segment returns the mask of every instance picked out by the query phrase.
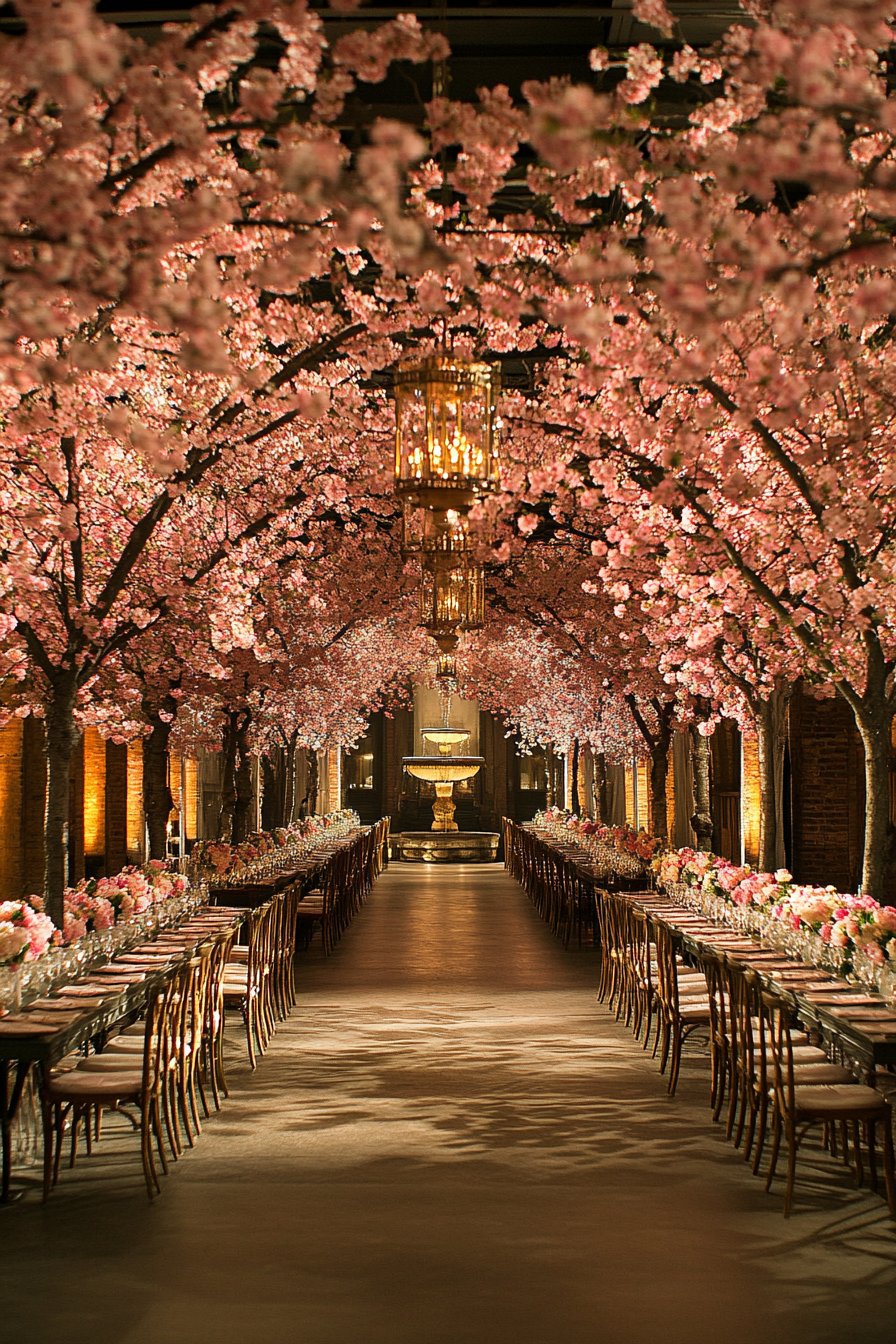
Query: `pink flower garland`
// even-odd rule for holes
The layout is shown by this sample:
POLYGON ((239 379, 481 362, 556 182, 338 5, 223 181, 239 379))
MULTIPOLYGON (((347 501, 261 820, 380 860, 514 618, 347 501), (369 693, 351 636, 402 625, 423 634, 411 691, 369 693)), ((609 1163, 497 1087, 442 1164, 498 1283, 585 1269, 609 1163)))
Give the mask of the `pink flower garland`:
POLYGON ((896 907, 881 905, 869 897, 840 893, 832 886, 822 888, 797 884, 787 870, 779 869, 774 874, 757 872, 747 865, 737 865, 726 859, 687 848, 662 854, 654 863, 654 870, 661 885, 685 884, 705 891, 734 905, 758 907, 788 928, 808 931, 841 953, 845 962, 860 953, 877 966, 896 959, 896 907))

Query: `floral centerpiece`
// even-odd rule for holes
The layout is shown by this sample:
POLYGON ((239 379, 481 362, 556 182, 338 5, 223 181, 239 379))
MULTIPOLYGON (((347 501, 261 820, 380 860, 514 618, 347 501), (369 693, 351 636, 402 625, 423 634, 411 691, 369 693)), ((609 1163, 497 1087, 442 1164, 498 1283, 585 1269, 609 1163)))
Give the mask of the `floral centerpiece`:
POLYGON ((357 814, 350 810, 340 810, 321 817, 311 817, 298 820, 287 827, 277 827, 272 832, 262 831, 253 833, 245 841, 235 845, 219 840, 203 840, 194 845, 190 855, 194 873, 212 882, 248 876, 258 862, 299 842, 316 843, 324 839, 326 831, 335 827, 344 828, 359 824, 357 814))
POLYGON ((834 886, 818 887, 796 883, 786 868, 769 874, 709 853, 686 848, 657 856, 653 865, 659 883, 674 895, 697 894, 713 914, 761 931, 769 938, 780 941, 812 964, 827 965, 845 974, 855 972, 864 979, 881 981, 880 971, 889 970, 896 989, 896 907, 882 906, 871 898, 838 892, 834 886))
MULTIPOLYGON (((559 834, 561 830, 592 849, 610 851, 629 860, 638 860, 649 865, 663 847, 663 842, 643 828, 636 828, 628 824, 610 826, 566 812, 558 808, 552 808, 536 814, 535 823, 559 834)), ((611 854, 599 853, 599 857, 612 867, 611 854)))
POLYGON ((67 945, 91 933, 107 932, 118 923, 143 914, 153 906, 183 895, 189 884, 185 877, 171 870, 163 860, 153 860, 142 867, 129 866, 114 876, 82 879, 76 887, 66 889, 64 896, 65 923, 63 937, 67 945))
POLYGON ((35 895, 25 900, 0 902, 0 966, 12 966, 39 959, 53 943, 57 931, 50 917, 43 912, 41 899, 35 895))

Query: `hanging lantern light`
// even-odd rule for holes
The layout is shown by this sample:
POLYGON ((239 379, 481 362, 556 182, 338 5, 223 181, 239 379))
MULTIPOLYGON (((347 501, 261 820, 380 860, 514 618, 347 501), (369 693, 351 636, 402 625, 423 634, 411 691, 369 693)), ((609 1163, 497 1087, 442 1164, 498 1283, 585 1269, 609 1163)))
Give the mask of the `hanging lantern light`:
POLYGON ((497 487, 499 474, 495 435, 495 407, 501 379, 496 366, 451 355, 437 355, 419 364, 399 368, 394 383, 396 406, 396 491, 427 510, 468 510, 479 495, 497 487))
POLYGON ((443 653, 451 653, 456 644, 459 632, 483 627, 485 618, 484 573, 482 567, 471 564, 463 558, 440 555, 428 558, 423 562, 420 595, 421 623, 435 638, 443 653))
POLYGON ((426 510, 408 498, 403 500, 403 530, 402 551, 405 556, 422 555, 466 555, 471 549, 468 521, 465 516, 454 509, 444 510, 426 510))
POLYGON ((442 654, 437 661, 436 676, 437 681, 442 682, 457 681, 457 669, 456 660, 452 654, 442 654))

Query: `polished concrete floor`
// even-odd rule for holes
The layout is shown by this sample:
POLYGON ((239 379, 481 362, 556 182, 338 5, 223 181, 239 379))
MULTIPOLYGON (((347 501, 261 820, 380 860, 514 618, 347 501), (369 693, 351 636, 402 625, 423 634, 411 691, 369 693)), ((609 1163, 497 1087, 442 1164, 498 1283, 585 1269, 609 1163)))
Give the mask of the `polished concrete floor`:
POLYGON ((330 960, 312 948, 299 965, 300 1002, 253 1076, 244 1066, 236 1032, 231 1043, 233 1097, 148 1205, 133 1139, 111 1125, 99 1150, 64 1176, 46 1207, 33 1191, 0 1214, 2 1245, 0 1339, 11 1344, 429 1344, 744 1344, 893 1344, 896 1339, 896 1233, 879 1198, 853 1188, 845 1171, 812 1146, 800 1164, 796 1210, 789 1221, 708 1117, 706 1054, 697 1046, 688 1055, 678 1096, 670 1101, 654 1064, 595 1000, 596 956, 591 948, 562 950, 500 866, 434 869, 392 866, 330 960))

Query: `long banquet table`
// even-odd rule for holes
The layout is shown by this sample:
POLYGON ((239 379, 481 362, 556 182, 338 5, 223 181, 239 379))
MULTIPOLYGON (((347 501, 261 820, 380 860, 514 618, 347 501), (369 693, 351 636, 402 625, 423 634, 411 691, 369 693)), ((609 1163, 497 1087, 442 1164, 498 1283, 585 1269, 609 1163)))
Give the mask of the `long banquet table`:
MULTIPOLYGON (((140 970, 135 966, 132 975, 119 987, 111 977, 108 985, 98 984, 95 995, 80 998, 81 990, 101 972, 101 968, 88 969, 78 979, 54 990, 53 1001, 66 1005, 74 990, 80 996, 71 1000, 71 1008, 41 1010, 38 1003, 27 1005, 18 1013, 0 1018, 0 1128, 2 1140, 2 1168, 0 1172, 0 1205, 10 1202, 12 1128, 17 1116, 27 1078, 34 1067, 45 1070, 82 1045, 101 1036, 123 1018, 143 1011, 151 995, 178 966, 188 960, 206 935, 197 930, 195 942, 181 952, 172 952, 162 968, 140 970)), ((247 918, 243 909, 221 909, 220 929, 238 926, 247 918)), ((134 953, 133 948, 106 964, 113 968, 117 962, 126 963, 134 953)), ((177 927, 163 932, 179 932, 177 927)))
MULTIPOLYGON (((877 1067, 896 1067, 896 1007, 875 992, 794 958, 752 936, 693 911, 658 891, 616 891, 613 896, 630 901, 654 917, 662 919, 673 931, 682 950, 698 962, 705 953, 726 956, 753 969, 765 986, 790 1002, 798 1018, 870 1082, 877 1067)), ((597 921, 601 919, 601 904, 606 892, 586 850, 569 843, 556 841, 549 833, 528 825, 525 829, 575 871, 577 877, 593 894, 597 921)))
POLYGON ((210 904, 252 908, 265 903, 278 893, 286 890, 296 884, 300 884, 303 896, 322 881, 327 867, 334 862, 338 853, 349 846, 361 843, 369 833, 371 827, 362 827, 359 831, 321 846, 317 850, 313 850, 294 867, 263 876, 249 876, 243 881, 224 885, 210 886, 210 904))

